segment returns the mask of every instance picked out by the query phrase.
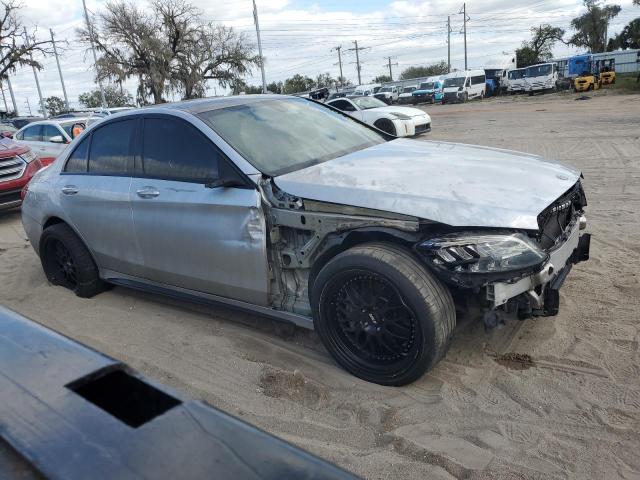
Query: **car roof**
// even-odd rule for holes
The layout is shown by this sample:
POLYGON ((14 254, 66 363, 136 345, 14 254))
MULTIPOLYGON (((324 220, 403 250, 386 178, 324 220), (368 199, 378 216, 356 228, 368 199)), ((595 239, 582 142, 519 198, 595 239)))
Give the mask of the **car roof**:
POLYGON ((207 111, 241 105, 245 105, 270 100, 295 99, 303 98, 290 95, 272 94, 251 94, 249 95, 239 95, 223 97, 215 97, 187 100, 177 102, 158 104, 121 112, 115 115, 119 117, 126 115, 143 113, 146 109, 161 110, 180 110, 189 113, 195 114, 207 111))
POLYGON ((89 117, 74 117, 72 118, 66 118, 56 119, 56 118, 32 122, 21 128, 23 129, 29 127, 40 125, 51 125, 53 124, 58 125, 70 123, 77 123, 82 121, 86 121, 89 117))

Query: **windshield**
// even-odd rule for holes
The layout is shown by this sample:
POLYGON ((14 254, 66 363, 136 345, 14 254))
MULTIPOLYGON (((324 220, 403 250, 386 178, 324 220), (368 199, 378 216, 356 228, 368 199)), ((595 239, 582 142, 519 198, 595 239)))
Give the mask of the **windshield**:
POLYGON ((359 108, 364 110, 374 108, 383 107, 387 107, 387 104, 378 99, 371 97, 356 97, 351 99, 355 105, 359 108))
POLYGON ((502 69, 485 69, 485 74, 486 78, 499 78, 502 74, 502 69))
POLYGON ((545 76, 551 74, 552 70, 552 64, 543 64, 545 65, 540 65, 529 67, 525 70, 525 77, 532 77, 545 76))
POLYGON ((511 79, 519 79, 523 78, 524 74, 524 71, 522 70, 513 70, 508 72, 508 78, 511 79))
POLYGON ((274 176, 297 170, 379 144, 386 141, 381 135, 349 118, 314 102, 296 98, 297 99, 273 99, 250 102, 246 104, 216 109, 201 113, 197 115, 258 170, 268 175, 274 176))
POLYGON ((417 87, 406 87, 403 89, 403 93, 409 93, 413 92, 416 88, 417 87))
POLYGON ((443 83, 444 88, 451 87, 461 87, 465 84, 466 77, 457 77, 453 78, 448 78, 444 80, 444 85, 443 83))
POLYGON ((380 89, 379 92, 390 92, 392 91, 392 87, 384 87, 380 89))

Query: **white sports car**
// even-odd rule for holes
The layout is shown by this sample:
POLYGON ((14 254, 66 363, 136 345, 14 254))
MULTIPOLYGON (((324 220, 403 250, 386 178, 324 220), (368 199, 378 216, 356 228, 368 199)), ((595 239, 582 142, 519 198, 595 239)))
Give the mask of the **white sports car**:
POLYGON ((394 105, 390 106, 375 98, 368 96, 353 96, 355 97, 342 98, 331 100, 327 104, 359 120, 397 137, 413 136, 427 132, 431 130, 431 117, 421 109, 394 105))

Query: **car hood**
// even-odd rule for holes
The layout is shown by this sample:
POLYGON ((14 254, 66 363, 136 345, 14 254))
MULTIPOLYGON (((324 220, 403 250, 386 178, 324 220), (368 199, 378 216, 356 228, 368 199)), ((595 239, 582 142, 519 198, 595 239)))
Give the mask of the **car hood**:
POLYGON ((423 116, 427 113, 417 108, 409 107, 405 107, 394 105, 393 106, 381 107, 377 107, 369 110, 374 110, 378 112, 399 113, 412 117, 417 116, 423 116))
POLYGON ((534 155, 498 149, 443 142, 397 139, 274 178, 276 186, 288 193, 302 198, 367 208, 408 215, 460 227, 486 227, 538 229, 537 216, 578 181, 581 172, 534 155))

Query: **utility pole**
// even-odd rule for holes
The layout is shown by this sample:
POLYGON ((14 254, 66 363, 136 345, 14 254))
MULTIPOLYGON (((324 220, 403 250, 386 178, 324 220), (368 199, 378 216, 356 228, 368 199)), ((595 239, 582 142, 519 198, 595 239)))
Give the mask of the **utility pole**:
POLYGON ((12 101, 12 102, 14 109, 15 116, 19 116, 18 106, 16 102, 14 93, 11 82, 9 77, 7 75, 7 81, 8 87, 12 101))
POLYGON ((28 108, 29 114, 29 116, 32 116, 32 113, 29 100, 27 97, 26 102, 28 108))
POLYGON ((393 64, 391 62, 392 57, 390 56, 386 58, 388 59, 388 61, 387 65, 389 70, 390 81, 393 81, 392 66, 393 65, 397 66, 398 64, 397 62, 393 64))
POLYGON ((448 59, 447 63, 448 67, 448 73, 452 72, 451 71, 451 31, 450 16, 449 14, 447 21, 447 37, 448 55, 448 59))
MULTIPOLYGON (((46 118, 48 117, 43 98, 40 86, 36 68, 35 66, 32 66, 33 71, 37 90, 39 96, 40 104, 43 116, 46 118)), ((28 35, 27 34, 26 27, 24 27, 24 32, 25 40, 27 48, 29 47, 28 35)), ((33 63, 33 58, 30 52, 30 58, 33 63)))
POLYGON ((358 43, 356 39, 355 41, 353 41, 355 48, 348 49, 348 50, 353 51, 355 51, 356 56, 356 60, 358 79, 358 84, 360 85, 362 84, 361 79, 361 67, 359 57, 359 51, 366 49, 371 47, 358 47, 358 43))
POLYGON ((107 108, 107 104, 102 82, 100 79, 99 74, 97 67, 97 58, 94 45, 93 38, 93 29, 89 19, 88 13, 85 0, 82 0, 85 18, 87 26, 87 30, 89 34, 90 42, 91 47, 94 60, 94 67, 96 70, 97 79, 100 91, 101 97, 102 107, 107 108))
POLYGON ((50 29, 51 39, 56 60, 58 70, 62 87, 66 108, 67 111, 70 111, 70 108, 67 93, 64 82, 63 75, 61 69, 57 50, 56 45, 54 38, 54 34, 52 29, 50 29))
POLYGON ((255 27, 256 28, 257 40, 261 65, 262 87, 263 93, 267 93, 265 74, 264 67, 264 59, 262 53, 261 41, 259 24, 257 7, 255 1, 253 0, 253 12, 255 27))
POLYGON ((343 84, 343 80, 342 82, 343 77, 342 64, 341 55, 341 51, 342 45, 335 47, 331 50, 337 50, 338 54, 338 62, 340 74, 340 85, 342 88, 343 84))
POLYGON ((471 19, 466 15, 466 3, 463 3, 462 11, 458 13, 464 14, 463 15, 463 22, 464 44, 464 49, 465 65, 465 69, 466 71, 468 67, 467 60, 467 21, 471 19))
POLYGON ((0 88, 2 92, 2 98, 4 103, 5 109, 5 114, 8 114, 9 110, 8 111, 8 106, 5 95, 4 90, 4 85, 3 87, 2 82, 0 79, 0 88))

